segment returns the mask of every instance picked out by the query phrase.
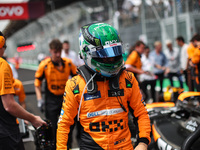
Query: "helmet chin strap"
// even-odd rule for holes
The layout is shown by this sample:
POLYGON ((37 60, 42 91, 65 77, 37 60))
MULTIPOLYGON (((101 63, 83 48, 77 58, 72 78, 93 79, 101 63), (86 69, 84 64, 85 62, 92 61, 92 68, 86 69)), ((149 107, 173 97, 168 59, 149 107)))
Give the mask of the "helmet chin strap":
POLYGON ((91 77, 90 81, 89 79, 85 86, 83 90, 80 102, 77 116, 77 120, 79 121, 79 118, 81 106, 84 93, 87 86, 92 80, 96 75, 98 73, 93 73, 95 74, 91 77))

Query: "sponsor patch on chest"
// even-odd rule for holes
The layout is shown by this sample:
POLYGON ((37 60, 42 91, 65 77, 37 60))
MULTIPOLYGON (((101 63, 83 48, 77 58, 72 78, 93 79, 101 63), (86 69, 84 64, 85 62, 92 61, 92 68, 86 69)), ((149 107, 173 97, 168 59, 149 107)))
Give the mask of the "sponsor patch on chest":
POLYGON ((99 116, 106 116, 113 115, 123 112, 123 109, 121 108, 117 108, 113 109, 107 109, 94 112, 87 113, 87 118, 89 118, 99 116))
POLYGON ((110 97, 123 96, 124 96, 124 90, 123 89, 120 89, 116 90, 108 90, 108 96, 110 97))
POLYGON ((84 95, 84 100, 87 101, 89 100, 101 98, 101 94, 99 90, 98 92, 94 94, 90 94, 86 93, 84 95))

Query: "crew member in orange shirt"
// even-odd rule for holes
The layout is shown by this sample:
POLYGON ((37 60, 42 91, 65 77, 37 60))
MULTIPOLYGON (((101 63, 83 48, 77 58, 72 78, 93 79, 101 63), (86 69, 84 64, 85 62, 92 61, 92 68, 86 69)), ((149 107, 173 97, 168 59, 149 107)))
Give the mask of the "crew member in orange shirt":
POLYGON ((26 105, 25 101, 26 95, 25 94, 23 85, 21 81, 17 79, 13 79, 14 81, 13 85, 15 92, 14 97, 17 102, 25 109, 26 109, 26 105))
POLYGON ((137 79, 138 79, 138 75, 141 74, 142 74, 146 72, 141 69, 142 67, 141 56, 143 52, 144 54, 145 44, 141 41, 137 41, 135 44, 135 48, 128 57, 125 63, 126 70, 133 72, 136 78, 137 79))
MULTIPOLYGON (((77 69, 70 59, 66 58, 61 58, 62 43, 58 39, 54 39, 50 42, 49 46, 49 50, 51 54, 51 57, 41 61, 39 65, 38 69, 35 74, 35 89, 38 102, 38 106, 42 111, 44 104, 45 106, 45 113, 46 119, 50 120, 52 123, 55 139, 56 141, 56 135, 57 123, 58 119, 61 109, 63 100, 63 96, 65 89, 65 85, 70 75, 72 76, 76 75, 76 71, 77 69), (43 101, 41 90, 42 82, 44 78, 46 80, 45 85, 45 101, 43 101)), ((56 144, 53 145, 56 146, 56 144)), ((56 149, 55 146, 54 149, 56 149)))
POLYGON ((188 58, 188 68, 187 66, 188 70, 187 68, 188 72, 188 80, 189 84, 188 82, 189 89, 190 91, 194 91, 195 83, 195 66, 192 62, 192 60, 191 60, 193 56, 195 51, 196 51, 197 47, 196 42, 195 42, 197 37, 199 36, 195 35, 192 37, 192 38, 187 50, 188 58))
POLYGON ((194 42, 193 44, 192 40, 187 49, 188 59, 190 60, 192 57, 194 53, 195 49, 194 42))
POLYGON ((195 69, 194 71, 195 81, 194 79, 195 83, 194 81, 195 84, 194 84, 197 91, 200 92, 200 36, 198 33, 195 37, 194 42, 196 46, 197 46, 191 59, 192 64, 193 64, 195 69))
POLYGON ((13 86, 13 77, 11 69, 8 63, 2 57, 6 48, 6 43, 5 38, 2 33, 1 31, 0 33, 0 140, 0 149, 5 150, 24 150, 23 142, 22 142, 20 134, 18 125, 16 121, 16 117, 30 121, 36 128, 41 126, 44 125, 48 125, 38 116, 36 116, 28 112, 24 109, 15 101, 14 96, 13 96, 15 92, 13 86))

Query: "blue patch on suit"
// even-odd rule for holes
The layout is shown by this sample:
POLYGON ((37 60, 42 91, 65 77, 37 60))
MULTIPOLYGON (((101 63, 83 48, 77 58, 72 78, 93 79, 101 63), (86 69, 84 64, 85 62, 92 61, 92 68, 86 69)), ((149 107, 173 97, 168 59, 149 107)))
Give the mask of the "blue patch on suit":
POLYGON ((91 95, 87 93, 84 94, 84 99, 85 101, 94 99, 101 98, 101 95, 99 90, 97 93, 91 95))
POLYGON ((64 110, 62 108, 61 110, 61 115, 65 114, 64 113, 64 110))

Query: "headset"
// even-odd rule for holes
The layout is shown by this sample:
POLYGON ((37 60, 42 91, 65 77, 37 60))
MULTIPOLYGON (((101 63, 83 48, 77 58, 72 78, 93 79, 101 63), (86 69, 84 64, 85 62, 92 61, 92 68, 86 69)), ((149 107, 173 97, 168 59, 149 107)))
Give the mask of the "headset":
POLYGON ((44 125, 36 129, 35 136, 35 143, 37 150, 51 150, 51 149, 54 145, 54 139, 55 141, 53 134, 52 124, 49 120, 45 120, 47 123, 47 125, 44 125))

